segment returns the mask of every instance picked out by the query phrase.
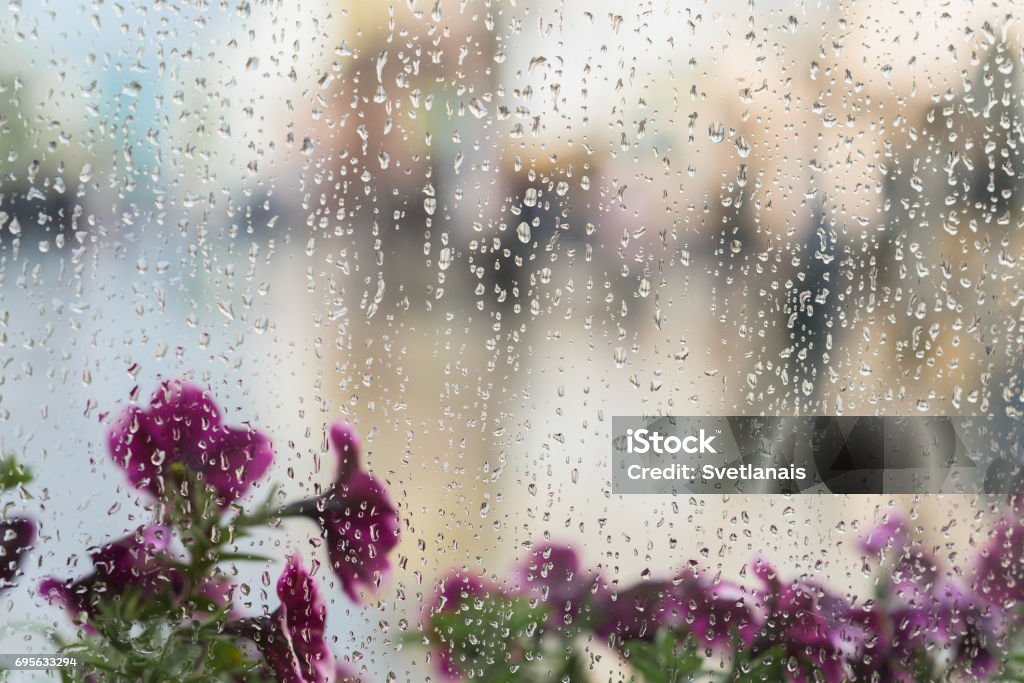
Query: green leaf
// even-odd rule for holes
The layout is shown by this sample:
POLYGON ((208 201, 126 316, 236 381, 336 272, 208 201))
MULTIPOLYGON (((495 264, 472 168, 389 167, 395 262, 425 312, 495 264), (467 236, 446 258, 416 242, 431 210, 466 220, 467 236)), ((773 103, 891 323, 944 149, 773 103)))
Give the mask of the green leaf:
POLYGON ((517 680, 527 680, 524 661, 534 661, 539 657, 542 626, 547 617, 547 608, 541 605, 532 605, 529 599, 491 595, 486 597, 470 599, 454 610, 435 614, 430 620, 432 629, 428 636, 430 640, 448 650, 455 664, 469 676, 506 683, 517 680))
POLYGON ((1001 681, 1008 683, 1024 683, 1024 654, 1011 654, 1005 660, 1002 671, 1000 671, 998 675, 994 677, 994 680, 1001 681))
POLYGON ((274 562, 274 558, 267 556, 253 553, 235 552, 228 552, 224 553, 218 553, 218 561, 249 561, 267 563, 274 562))
POLYGON ((737 659, 734 663, 733 674, 726 680, 737 681, 753 681, 774 683, 789 678, 787 671, 800 671, 802 675, 802 680, 813 681, 822 681, 826 680, 820 666, 809 658, 789 653, 784 645, 779 645, 753 654, 747 659, 743 659, 737 652, 737 659))
POLYGON ((691 634, 680 638, 679 634, 662 628, 656 633, 653 641, 631 640, 623 646, 623 653, 630 665, 646 683, 675 683, 692 680, 693 676, 703 668, 704 658, 697 641, 691 634))
POLYGON ((237 671, 246 664, 246 658, 241 650, 236 644, 229 641, 220 640, 211 643, 208 651, 207 658, 211 669, 215 672, 230 672, 237 671))
POLYGON ((13 455, 7 454, 0 458, 0 491, 6 491, 28 483, 32 480, 32 474, 28 467, 20 464, 16 461, 13 455))
POLYGON ((147 621, 138 621, 114 634, 119 640, 112 640, 102 637, 91 637, 66 647, 63 651, 78 658, 80 666, 72 675, 73 680, 82 680, 90 673, 100 674, 103 680, 122 681, 140 681, 144 683, 199 683, 220 682, 229 683, 240 680, 255 683, 266 680, 259 671, 259 662, 247 659, 243 650, 232 637, 204 631, 202 623, 193 628, 174 628, 174 624, 164 620, 156 619, 147 621))

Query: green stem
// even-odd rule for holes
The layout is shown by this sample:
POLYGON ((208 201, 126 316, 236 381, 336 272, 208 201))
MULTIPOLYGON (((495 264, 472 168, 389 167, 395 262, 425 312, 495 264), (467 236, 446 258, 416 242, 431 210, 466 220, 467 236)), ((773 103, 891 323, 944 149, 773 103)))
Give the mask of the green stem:
POLYGON ((273 508, 259 509, 250 513, 241 513, 233 520, 233 526, 241 529, 264 525, 293 517, 315 517, 333 509, 344 510, 344 503, 340 501, 326 500, 322 498, 309 498, 273 508))

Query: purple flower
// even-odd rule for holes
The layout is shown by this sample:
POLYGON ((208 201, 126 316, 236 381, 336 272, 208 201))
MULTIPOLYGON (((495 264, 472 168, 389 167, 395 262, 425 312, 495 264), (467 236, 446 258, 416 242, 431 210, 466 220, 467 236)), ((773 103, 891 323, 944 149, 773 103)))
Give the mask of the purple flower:
POLYGON ((348 425, 336 423, 330 433, 339 462, 339 470, 333 488, 322 497, 299 504, 298 509, 317 520, 326 541, 331 564, 342 585, 343 589, 353 601, 359 602, 359 585, 374 587, 389 568, 388 553, 397 545, 399 537, 399 524, 397 510, 382 484, 375 478, 360 468, 358 438, 348 425))
POLYGON ((637 584, 617 593, 610 593, 602 597, 596 610, 599 617, 594 627, 595 633, 602 638, 615 637, 615 645, 619 646, 631 640, 652 640, 660 627, 675 628, 685 622, 685 607, 672 581, 651 581, 637 584))
POLYGON ((47 578, 40 583, 39 592, 48 600, 63 605, 76 620, 82 613, 89 619, 94 619, 104 607, 131 593, 140 599, 138 603, 140 610, 158 609, 176 601, 184 594, 185 579, 164 552, 169 542, 169 530, 161 525, 139 528, 135 533, 90 551, 90 557, 94 566, 94 572, 74 582, 47 578))
POLYGON ((907 541, 906 523, 902 516, 893 514, 886 517, 884 521, 876 526, 865 536, 860 539, 859 546, 862 552, 869 555, 877 555, 895 549, 899 550, 905 548, 907 541))
POLYGON ((0 590, 10 587, 17 576, 20 561, 31 546, 35 538, 35 523, 25 518, 12 518, 5 521, 0 521, 0 590))
POLYGON ((328 646, 326 636, 326 607, 316 582, 303 565, 301 557, 296 553, 288 558, 283 572, 277 584, 277 592, 281 605, 270 616, 250 621, 247 633, 257 645, 280 683, 332 683, 337 679, 339 669, 328 646))
POLYGON ((437 592, 435 601, 430 609, 431 613, 453 612, 458 610, 464 602, 472 598, 500 592, 497 588, 488 582, 464 572, 453 572, 443 580, 437 592))
POLYGON ((919 543, 913 543, 904 549, 890 568, 888 578, 892 590, 895 595, 913 604, 920 604, 926 601, 928 595, 932 592, 940 578, 940 568, 934 556, 919 543))
POLYGON ((894 515, 889 517, 860 540, 860 548, 864 554, 877 556, 890 561, 885 578, 894 597, 901 599, 912 605, 921 605, 926 603, 939 578, 939 566, 935 558, 920 542, 909 537, 905 520, 900 516, 894 515))
POLYGON ((861 677, 880 676, 882 680, 898 680, 930 657, 933 650, 945 650, 952 655, 952 664, 958 671, 976 679, 987 677, 998 665, 997 648, 999 639, 1006 631, 1009 621, 1008 608, 1021 598, 1021 548, 1022 528, 1016 519, 1006 518, 1000 521, 990 543, 981 550, 975 568, 975 593, 968 590, 955 581, 944 578, 936 558, 919 542, 909 538, 901 523, 891 521, 872 534, 872 538, 888 538, 883 542, 864 541, 864 551, 890 555, 891 559, 884 576, 887 587, 882 605, 859 615, 854 611, 852 621, 860 626, 864 636, 852 660, 855 673, 861 677))
POLYGON ((535 545, 517 567, 513 581, 515 585, 512 591, 538 600, 553 607, 550 622, 555 627, 569 624, 580 611, 588 597, 598 591, 601 579, 581 569, 579 558, 570 546, 545 543, 535 545))
POLYGON ((597 612, 603 616, 597 623, 595 629, 598 635, 605 638, 614 633, 620 644, 633 639, 652 640, 658 629, 667 629, 674 632, 690 632, 708 647, 728 645, 737 634, 743 644, 750 644, 758 624, 748 604, 750 598, 739 585, 723 581, 710 581, 702 577, 688 576, 669 581, 644 582, 627 589, 615 596, 605 596, 597 612))
MULTIPOLYGON (((774 567, 760 559, 754 562, 753 571, 765 586, 759 596, 760 605, 764 615, 762 624, 757 634, 754 647, 758 650, 781 644, 789 656, 808 662, 821 669, 826 680, 842 680, 845 668, 845 651, 850 648, 851 634, 848 618, 849 608, 845 601, 811 582, 797 581, 784 585, 779 581, 774 567)), ((791 679, 799 681, 806 680, 808 673, 801 664, 791 675, 791 679)))
POLYGON ((1015 517, 1004 517, 998 521, 990 540, 981 550, 976 560, 975 574, 977 590, 989 600, 998 605, 1007 609, 1024 600, 1024 525, 1015 517))
POLYGON ((132 485, 160 497, 170 488, 175 489, 187 470, 216 491, 221 505, 225 506, 245 493, 253 482, 266 472, 274 458, 269 438, 254 429, 232 427, 222 424, 220 410, 209 394, 198 386, 181 380, 164 381, 154 395, 147 410, 134 406, 127 407, 114 423, 109 433, 109 447, 114 460, 125 470, 132 485))
POLYGON ((759 627, 758 623, 748 604, 750 597, 740 585, 725 581, 712 582, 702 578, 689 580, 682 585, 687 627, 707 646, 726 646, 730 644, 734 634, 739 636, 740 642, 746 645, 750 644, 759 627))
POLYGON ((1004 615, 1001 609, 950 581, 945 583, 935 591, 935 605, 932 611, 941 620, 939 624, 955 656, 954 665, 975 680, 986 678, 998 668, 1001 654, 1007 644, 998 642, 1005 626, 1004 615))
POLYGON ((890 681, 912 683, 914 677, 911 673, 927 655, 930 637, 934 632, 934 616, 928 614, 928 610, 896 606, 887 608, 875 604, 871 607, 851 607, 849 614, 850 630, 853 648, 849 660, 852 666, 853 680, 878 681, 890 681))

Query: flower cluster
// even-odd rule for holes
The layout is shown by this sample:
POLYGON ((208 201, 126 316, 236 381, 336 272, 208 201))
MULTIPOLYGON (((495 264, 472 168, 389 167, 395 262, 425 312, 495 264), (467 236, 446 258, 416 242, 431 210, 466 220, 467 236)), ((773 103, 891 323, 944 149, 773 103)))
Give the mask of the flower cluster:
POLYGON ((943 671, 956 673, 974 680, 987 680, 1001 670, 1000 654, 1009 651, 1008 640, 1020 630, 1020 607, 1024 598, 1024 587, 1020 582, 1024 544, 1024 527, 1016 516, 1006 515, 999 519, 988 542, 980 547, 965 578, 943 569, 934 553, 912 537, 904 519, 892 516, 861 543, 862 552, 879 561, 882 579, 878 597, 872 604, 851 608, 851 624, 860 627, 860 646, 851 668, 859 676, 881 676, 883 680, 921 680, 925 677, 942 677, 943 671))
POLYGON ((91 550, 89 554, 94 567, 93 572, 79 579, 70 582, 49 578, 42 580, 38 590, 48 601, 62 605, 69 613, 73 620, 81 622, 89 631, 95 632, 89 622, 95 620, 106 606, 130 594, 139 604, 139 616, 167 609, 169 603, 176 603, 186 591, 186 578, 166 551, 170 542, 170 530, 164 526, 139 527, 136 532, 91 550))
POLYGON ((450 678, 487 677, 493 669, 521 673, 502 680, 532 680, 534 662, 545 661, 546 671, 573 671, 581 665, 572 661, 575 641, 582 635, 606 643, 633 667, 640 680, 656 681, 666 669, 693 672, 727 663, 732 669, 729 680, 928 681, 951 678, 986 680, 1002 668, 998 653, 1008 651, 1008 641, 1020 631, 1019 607, 1024 599, 1024 527, 1015 516, 1001 518, 989 542, 980 549, 968 578, 943 570, 934 555, 911 537, 906 522, 895 516, 871 531, 860 543, 861 554, 878 566, 877 594, 867 601, 840 595, 818 582, 803 578, 783 580, 771 564, 759 557, 750 566, 751 583, 740 584, 707 575, 693 562, 674 576, 662 579, 647 578, 625 587, 604 579, 600 571, 584 569, 577 553, 568 546, 543 543, 534 546, 508 579, 500 581, 459 570, 442 582, 430 611, 424 615, 421 637, 435 649, 437 667, 450 678))
MULTIPOLYGON (((1024 527, 1018 515, 1008 514, 1000 519, 966 571, 948 570, 900 516, 890 516, 859 540, 864 566, 876 568, 875 593, 867 598, 841 594, 810 577, 783 578, 769 561, 757 556, 740 582, 729 581, 693 562, 667 577, 648 576, 624 586, 600 568, 587 568, 573 547, 546 541, 535 544, 505 578, 461 569, 446 577, 422 615, 418 638, 431 646, 436 667, 447 677, 505 681, 586 680, 592 667, 580 642, 604 644, 623 659, 640 681, 685 680, 724 674, 727 680, 830 681, 882 681, 987 680, 1024 662, 1004 658, 1024 634, 1024 527)), ((357 680, 354 674, 340 667, 329 647, 326 600, 319 581, 297 553, 288 556, 276 586, 277 606, 246 615, 235 598, 249 592, 224 565, 238 561, 272 561, 238 551, 235 539, 286 518, 312 522, 322 539, 340 592, 356 603, 381 585, 399 537, 398 512, 383 483, 364 469, 359 438, 349 425, 333 424, 328 431, 336 458, 336 476, 321 494, 281 504, 273 488, 264 503, 252 504, 246 498, 270 470, 275 456, 270 438, 250 426, 229 426, 208 392, 186 381, 164 382, 147 407, 129 406, 113 421, 108 440, 111 458, 152 505, 153 518, 124 536, 89 549, 92 571, 73 579, 46 578, 38 593, 65 609, 78 629, 79 641, 60 644, 65 652, 81 657, 85 680, 143 680, 158 667, 161 679, 328 683, 357 680)), ((0 522, 0 591, 13 585, 37 531, 34 522, 14 516, 0 522)), ((25 472, 3 465, 0 482, 24 482, 25 472)))
MULTIPOLYGON (((327 643, 326 606, 319 586, 297 553, 288 557, 277 585, 278 608, 256 616, 244 616, 233 602, 236 589, 222 564, 239 560, 270 560, 233 551, 229 544, 249 530, 287 517, 312 519, 318 526, 339 584, 348 597, 358 602, 364 589, 377 588, 389 568, 388 556, 399 540, 398 512, 382 483, 360 467, 359 441, 350 426, 335 423, 329 430, 338 462, 336 478, 325 494, 279 506, 273 490, 265 503, 245 513, 242 500, 271 467, 275 456, 270 438, 250 426, 226 426, 219 408, 207 391, 186 381, 164 381, 146 408, 130 405, 113 422, 108 441, 111 457, 126 473, 129 483, 154 501, 154 521, 123 537, 90 550, 93 571, 75 580, 45 579, 39 586, 40 595, 65 608, 81 628, 82 640, 64 648, 81 655, 92 680, 141 680, 138 674, 154 664, 137 652, 157 651, 164 675, 179 670, 193 677, 202 672, 211 680, 270 679, 288 683, 325 683, 356 679, 338 667, 327 643)), ((4 536, 0 559, 15 557, 31 540, 31 531, 14 526, 4 536)), ((7 562, 0 580, 5 581, 13 563, 7 562)))

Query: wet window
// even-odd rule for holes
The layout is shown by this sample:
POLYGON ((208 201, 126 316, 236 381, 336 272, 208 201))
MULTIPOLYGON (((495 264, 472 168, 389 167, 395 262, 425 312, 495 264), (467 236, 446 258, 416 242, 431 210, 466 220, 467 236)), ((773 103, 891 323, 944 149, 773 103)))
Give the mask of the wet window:
POLYGON ((1012 3, 608 3, 472 0, 373 2, 6 1, 0 24, 0 601, 0 664, 12 680, 163 681, 764 681, 1023 680, 1024 523, 1020 518, 1024 255, 1024 37, 1012 3))

